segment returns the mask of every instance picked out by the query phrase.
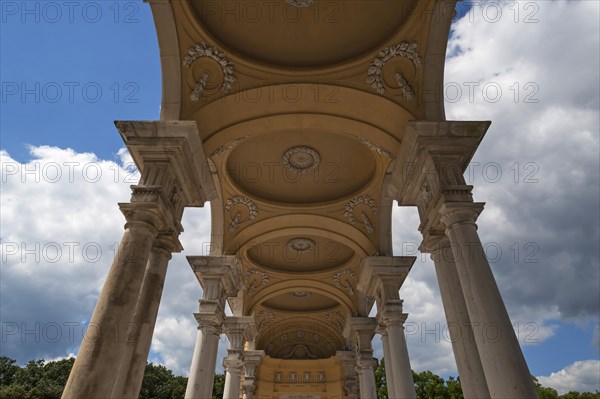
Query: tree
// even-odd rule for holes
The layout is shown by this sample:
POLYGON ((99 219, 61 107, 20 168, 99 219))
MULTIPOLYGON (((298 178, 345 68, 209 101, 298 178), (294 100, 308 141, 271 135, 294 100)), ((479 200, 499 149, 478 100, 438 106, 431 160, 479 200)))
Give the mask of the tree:
POLYGON ((216 374, 215 376, 213 388, 213 399, 219 399, 223 398, 224 392, 225 378, 224 374, 216 374))
POLYGON ((0 387, 8 386, 11 385, 14 380, 14 377, 17 371, 20 369, 18 365, 16 365, 16 361, 5 356, 0 356, 0 387))

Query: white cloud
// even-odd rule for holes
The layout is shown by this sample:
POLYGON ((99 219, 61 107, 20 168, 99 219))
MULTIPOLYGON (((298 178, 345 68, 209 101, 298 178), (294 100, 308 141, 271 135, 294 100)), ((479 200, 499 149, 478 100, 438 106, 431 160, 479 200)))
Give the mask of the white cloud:
MULTIPOLYGON (((2 261, 0 285, 2 324, 2 354, 15 358, 21 363, 35 358, 58 359, 68 357, 77 351, 85 329, 85 322, 89 320, 112 261, 113 254, 123 233, 124 219, 116 204, 130 200, 130 184, 137 182, 138 176, 131 168, 131 158, 126 150, 120 150, 116 156, 117 162, 99 159, 93 154, 47 146, 29 148, 32 160, 21 164, 4 151, 0 152, 2 169, 1 224, 1 253, 2 261)), ((181 238, 185 252, 173 256, 168 271, 152 347, 159 355, 154 357, 180 374, 186 374, 190 364, 197 330, 193 314, 197 310, 201 289, 184 256, 204 254, 210 235, 210 207, 185 210, 183 222, 187 232, 181 238)))
MULTIPOLYGON (((471 11, 454 25, 448 53, 454 55, 446 61, 445 90, 447 116, 449 120, 492 120, 492 126, 480 146, 466 175, 468 183, 475 185, 474 196, 476 201, 487 201, 486 208, 478 221, 480 238, 488 250, 490 263, 522 345, 537 345, 556 334, 559 319, 585 324, 591 319, 598 324, 599 260, 596 246, 600 236, 598 223, 599 182, 598 178, 599 118, 599 2, 542 2, 475 2, 471 11)), ((420 323, 434 331, 436 323, 445 322, 432 261, 419 257, 401 292, 410 321, 420 323)), ((430 369, 436 373, 456 372, 450 344, 434 341, 435 333, 423 340, 420 336, 407 336, 412 365, 416 370, 430 369)), ((416 212, 396 209, 393 215, 395 255, 418 255, 414 250, 421 240, 416 212)))
POLYGON ((586 360, 582 361, 577 361, 561 370, 550 374, 549 376, 541 376, 537 377, 539 382, 544 386, 550 387, 556 389, 559 394, 564 394, 570 391, 589 392, 593 393, 600 390, 600 360, 586 360))

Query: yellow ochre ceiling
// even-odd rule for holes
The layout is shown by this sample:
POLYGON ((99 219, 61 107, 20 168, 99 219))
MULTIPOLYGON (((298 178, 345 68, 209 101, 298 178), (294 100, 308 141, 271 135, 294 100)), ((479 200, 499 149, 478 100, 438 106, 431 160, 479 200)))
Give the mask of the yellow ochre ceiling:
POLYGON ((233 313, 256 316, 259 334, 255 345, 273 358, 297 359, 328 358, 347 345, 342 333, 346 318, 367 312, 374 299, 361 296, 356 287, 361 257, 391 254, 391 200, 386 192, 386 172, 390 169, 401 146, 405 126, 410 120, 443 118, 443 106, 440 98, 428 98, 423 81, 442 82, 446 43, 450 22, 441 18, 451 1, 437 0, 284 0, 267 2, 237 1, 178 0, 160 2, 161 12, 155 14, 163 67, 163 118, 196 120, 218 195, 211 201, 213 253, 237 254, 242 262, 245 288, 240 297, 231 300, 233 313))

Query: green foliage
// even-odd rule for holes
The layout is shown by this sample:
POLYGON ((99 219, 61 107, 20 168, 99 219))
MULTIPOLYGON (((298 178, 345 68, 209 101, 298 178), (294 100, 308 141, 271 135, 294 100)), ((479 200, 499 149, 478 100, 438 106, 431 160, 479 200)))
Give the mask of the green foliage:
POLYGON ((385 370, 385 364, 384 359, 382 359, 375 371, 375 375, 377 388, 377 395, 378 399, 387 399, 388 395, 387 388, 387 384, 385 370))
POLYGON ((14 380, 14 377, 19 368, 18 364, 17 366, 15 360, 4 356, 0 356, 0 387, 8 386, 11 385, 14 380))
MULTIPOLYGON (((0 355, 0 399, 60 399, 65 385, 74 362, 74 358, 47 362, 43 360, 30 361, 25 367, 18 366, 15 360, 0 355)), ((183 399, 187 383, 187 377, 175 376, 172 371, 161 365, 147 364, 145 371, 141 389, 139 399, 183 399)), ((213 398, 221 399, 223 395, 224 383, 224 374, 216 374, 213 392, 213 398)))
MULTIPOLYGON (((460 383, 460 379, 450 377, 446 380, 429 371, 418 373, 413 372, 413 377, 417 399, 463 399, 463 395, 460 383)), ((532 377, 539 397, 539 399, 600 399, 600 392, 591 393, 587 392, 582 393, 578 392, 570 392, 566 394, 559 395, 555 389, 542 386, 535 377, 532 377)), ((383 358, 375 373, 377 387, 378 399, 387 399, 387 390, 385 376, 385 364, 383 358)))
MULTIPOLYGON (((47 362, 43 360, 30 361, 25 367, 18 366, 15 360, 4 356, 0 356, 0 399, 60 399, 63 390, 74 362, 73 358, 47 362)), ((161 365, 147 364, 146 367, 139 399, 183 399, 188 378, 180 376, 175 376, 172 371, 161 365)), ((459 380, 452 377, 445 380, 429 371, 413 374, 417 399, 464 399, 459 380)), ((587 392, 582 393, 573 391, 559 396, 557 391, 551 388, 544 387, 533 377, 534 383, 540 399, 600 399, 600 392, 591 393, 587 392)), ((387 399, 387 388, 384 359, 382 359, 375 372, 378 399, 387 399)), ((225 378, 223 374, 215 374, 212 399, 219 399, 223 398, 225 378)))
POLYGON ((216 374, 215 376, 213 388, 213 394, 212 398, 215 399, 219 399, 223 398, 224 392, 225 378, 224 374, 216 374))

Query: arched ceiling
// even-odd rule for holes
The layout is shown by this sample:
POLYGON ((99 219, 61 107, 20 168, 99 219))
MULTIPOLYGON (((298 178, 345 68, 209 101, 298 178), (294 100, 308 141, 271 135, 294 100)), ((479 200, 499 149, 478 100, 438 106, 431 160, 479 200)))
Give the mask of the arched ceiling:
POLYGON ((356 291, 360 259, 374 254, 391 255, 391 202, 384 182, 401 148, 405 125, 413 119, 444 119, 443 100, 439 95, 443 81, 444 52, 455 2, 451 0, 372 0, 368 1, 318 0, 260 2, 192 0, 151 0, 161 51, 164 89, 162 119, 196 120, 218 195, 212 202, 212 254, 237 254, 242 262, 245 288, 232 307, 235 314, 254 315, 260 332, 255 345, 274 359, 328 358, 347 344, 341 332, 348 316, 367 313, 370 300, 356 291))
POLYGON ((189 4, 199 21, 213 37, 225 47, 247 58, 268 64, 286 67, 313 67, 329 65, 349 60, 371 51, 386 40, 404 24, 418 0, 410 0, 330 1, 315 2, 311 7, 296 7, 284 1, 265 3, 236 1, 190 0, 189 4))

